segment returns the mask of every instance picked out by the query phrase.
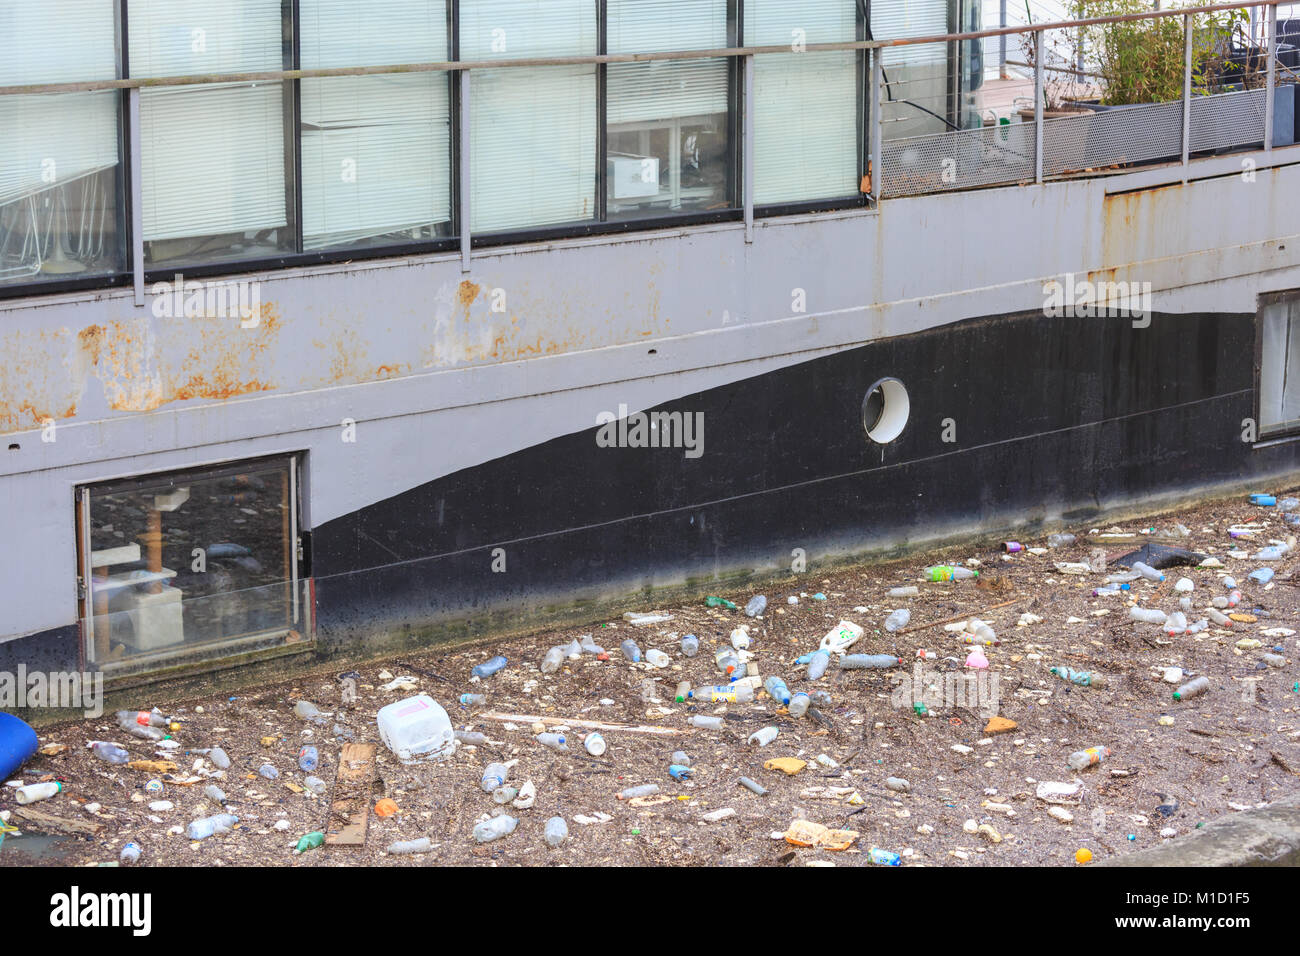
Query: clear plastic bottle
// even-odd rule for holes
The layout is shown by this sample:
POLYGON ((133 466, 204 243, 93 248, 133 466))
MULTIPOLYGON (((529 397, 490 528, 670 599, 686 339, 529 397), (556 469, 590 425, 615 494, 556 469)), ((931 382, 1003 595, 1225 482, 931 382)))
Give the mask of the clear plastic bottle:
POLYGON ((1187 628, 1187 619, 1185 614, 1180 610, 1168 615, 1163 626, 1165 633, 1169 635, 1174 635, 1186 632, 1187 628))
POLYGON ((784 680, 780 676, 773 675, 768 677, 764 683, 764 689, 772 699, 783 705, 788 705, 791 701, 791 694, 784 680))
POLYGON ((583 652, 595 656, 605 653, 603 647, 594 643, 591 635, 583 635, 581 638, 581 647, 583 652))
POLYGON ((1105 676, 1096 672, 1076 670, 1065 666, 1049 668, 1050 672, 1060 678, 1080 686, 1098 688, 1102 688, 1106 686, 1105 676))
POLYGON ((492 796, 493 802, 501 806, 516 799, 519 793, 519 788, 507 785, 499 787, 493 791, 492 796))
POLYGON ((508 662, 506 657, 498 655, 481 664, 475 666, 472 670, 472 675, 482 678, 488 677, 498 672, 506 666, 508 662))
POLYGON ((919 589, 915 586, 904 586, 889 589, 888 596, 893 597, 914 597, 919 595, 919 589))
POLYGON ((691 658, 695 657, 698 652, 699 646, 699 640, 694 634, 688 634, 681 640, 681 649, 684 656, 691 658))
POLYGON ((692 765, 692 761, 687 753, 679 750, 674 752, 671 757, 671 762, 674 764, 686 766, 688 767, 692 765))
POLYGON ((505 764, 493 762, 486 767, 481 778, 481 789, 485 792, 490 793, 504 784, 509 772, 505 764))
POLYGON ((641 652, 635 641, 631 639, 627 639, 621 643, 620 648, 624 656, 629 661, 638 663, 641 659, 641 652))
POLYGON ((566 738, 562 734, 550 733, 541 733, 536 736, 537 741, 550 749, 558 751, 567 751, 568 749, 566 738))
POLYGON ((886 631, 892 633, 898 631, 907 626, 910 620, 911 614, 909 610, 905 609, 898 609, 891 612, 887 617, 884 623, 886 631))
POLYGON ((1165 575, 1159 571, 1142 562, 1134 562, 1131 566, 1131 570, 1139 574, 1145 579, 1162 583, 1165 579, 1165 575))
POLYGON ((228 831, 239 821, 239 817, 233 814, 218 814, 194 820, 188 826, 186 832, 189 840, 201 840, 216 834, 228 831))
POLYGON ((230 768, 231 762, 228 756, 221 747, 214 747, 209 749, 197 752, 206 754, 211 763, 219 769, 225 770, 230 768))
POLYGON ((807 675, 809 680, 816 680, 823 676, 829 664, 830 655, 825 651, 820 649, 814 652, 808 664, 808 668, 807 675))
POLYGON ((208 784, 203 791, 204 795, 215 803, 221 806, 226 806, 228 798, 226 794, 220 788, 212 784, 208 784))
POLYGON ((166 735, 163 729, 150 726, 144 726, 132 723, 131 724, 119 725, 122 731, 136 737, 147 740, 154 741, 162 740, 166 735))
POLYGON ((316 776, 309 776, 303 780, 304 786, 311 792, 317 796, 324 795, 327 789, 327 785, 324 780, 316 776))
POLYGON ((460 730, 454 731, 454 739, 462 744, 476 746, 486 744, 488 741, 486 735, 480 732, 460 730))
POLYGON ((1108 747, 1100 746, 1077 751, 1070 755, 1067 762, 1071 769, 1079 771, 1093 765, 1100 764, 1112 754, 1108 747))
POLYGON ((567 839, 568 833, 567 824, 563 817, 555 816, 547 820, 544 832, 545 839, 548 845, 553 848, 560 846, 567 839))
POLYGON ((138 843, 131 841, 124 845, 119 855, 119 862, 123 865, 132 865, 140 860, 142 849, 138 843))
POLYGON ((576 638, 562 648, 565 657, 571 660, 576 660, 581 658, 583 651, 582 645, 576 638))
POLYGON ((1217 625, 1223 627, 1231 627, 1233 623, 1229 617, 1213 607, 1206 609, 1206 614, 1209 619, 1217 625))
POLYGON ((1057 548, 1071 545, 1075 543, 1076 539, 1075 535, 1067 533, 1056 533, 1048 536, 1047 542, 1048 548, 1057 548))
POLYGON ((689 698, 692 687, 690 681, 679 681, 675 689, 674 698, 675 702, 681 703, 686 701, 689 698))
POLYGON ((811 699, 808 694, 801 692, 796 692, 790 699, 788 705, 788 709, 790 716, 797 718, 803 717, 807 712, 811 704, 811 699))
POLYGON ((715 654, 715 663, 719 670, 730 677, 736 674, 740 667, 739 661, 733 649, 729 647, 721 647, 715 654))
POLYGON ((829 707, 833 704, 833 699, 829 692, 820 690, 813 692, 810 696, 812 704, 821 707, 829 707))
POLYGON ((658 649, 647 649, 645 656, 646 661, 652 666, 658 668, 663 668, 669 666, 670 662, 669 655, 663 651, 658 649))
POLYGON ((308 745, 301 748, 298 757, 298 765, 301 770, 308 773, 314 772, 318 768, 319 762, 319 755, 316 747, 312 745, 308 745))
POLYGON ((467 694, 460 695, 459 701, 461 705, 465 707, 483 705, 486 703, 486 695, 482 694, 467 694))
POLYGON ((430 838, 425 837, 412 840, 394 842, 387 847, 386 852, 391 855, 404 855, 421 854, 432 850, 432 842, 430 838))
POLYGON ((273 780, 279 778, 279 771, 272 765, 267 763, 258 768, 258 774, 264 778, 273 780))
POLYGON ((646 784, 627 788, 617 794, 617 799, 622 800, 629 800, 652 795, 659 792, 659 788, 658 784, 646 784))
POLYGON ((708 703, 748 703, 754 701, 754 690, 749 685, 716 685, 691 689, 689 695, 691 699, 708 703))
POLYGON ((759 796, 765 796, 768 792, 768 790, 750 778, 743 776, 739 778, 739 784, 759 796))
POLYGON ((513 833, 518 824, 517 818, 504 814, 478 824, 474 827, 473 834, 476 841, 480 843, 491 842, 513 833))
POLYGON ((705 715, 694 715, 688 720, 692 725, 703 729, 721 729, 723 725, 723 720, 721 717, 705 715))
POLYGON ((563 648, 558 645, 549 649, 546 653, 541 663, 540 668, 541 673, 548 674, 558 671, 565 658, 565 653, 563 648))
POLYGON ((969 579, 977 577, 979 573, 962 566, 940 565, 926 568, 925 573, 928 580, 934 582, 969 579))
POLYGON ((1129 615, 1131 619, 1146 623, 1157 624, 1164 624, 1167 618, 1165 612, 1155 609, 1149 609, 1136 606, 1130 608, 1129 615))
POLYGON ((750 735, 748 739, 749 744, 762 747, 772 742, 778 734, 778 727, 770 726, 761 729, 750 735))
POLYGON ((128 751, 118 745, 102 741, 93 741, 88 745, 95 757, 107 763, 120 765, 128 762, 130 758, 128 751))
POLYGON ((304 719, 309 719, 323 715, 315 704, 306 700, 298 700, 294 706, 294 714, 298 717, 304 719))
POLYGON ((1174 692, 1173 696, 1174 700, 1180 701, 1187 700, 1205 693, 1209 690, 1210 686, 1208 678, 1202 676, 1182 685, 1174 692))
POLYGON ((856 654, 842 656, 839 663, 840 669, 883 669, 895 667, 901 663, 900 658, 890 655, 872 655, 856 654))
POLYGON ((744 612, 748 617, 753 618, 762 614, 766 608, 767 604, 767 599, 765 595, 758 595, 750 599, 745 607, 744 612))
POLYGON ((117 711, 116 716, 120 725, 127 726, 132 724, 162 728, 168 727, 170 720, 156 709, 152 711, 117 711))

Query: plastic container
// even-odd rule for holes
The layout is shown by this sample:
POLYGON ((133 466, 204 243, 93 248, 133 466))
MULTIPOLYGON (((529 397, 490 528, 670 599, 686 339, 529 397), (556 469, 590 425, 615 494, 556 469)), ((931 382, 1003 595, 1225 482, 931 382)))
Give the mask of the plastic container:
POLYGON ((646 662, 652 666, 658 668, 663 668, 669 666, 670 662, 669 656, 666 652, 656 649, 647 649, 645 656, 646 662))
POLYGON ((1077 772, 1090 766, 1099 764, 1110 756, 1111 752, 1109 748, 1100 746, 1078 751, 1071 754, 1067 761, 1069 766, 1077 772))
POLYGON ((660 788, 657 784, 646 784, 625 789, 617 794, 617 799, 624 800, 629 800, 652 795, 658 792, 660 788))
POLYGON ((750 735, 748 739, 749 744, 761 747, 765 746, 773 741, 778 736, 778 727, 770 726, 761 729, 750 735))
POLYGON ((820 678, 824 675, 829 664, 829 654, 825 651, 820 649, 814 652, 808 664, 808 668, 807 675, 809 680, 816 680, 820 678))
POLYGON ((977 577, 979 573, 961 566, 940 565, 926 568, 925 573, 928 581, 934 582, 969 579, 977 577))
MULTIPOLYGON (((1250 580, 1260 584, 1268 584, 1273 578, 1275 573, 1274 569, 1265 567, 1252 572, 1247 576, 1250 580)), ((1260 560, 1268 560, 1261 557, 1260 560)))
MULTIPOLYGON (((212 784, 208 784, 203 791, 204 795, 215 803, 221 806, 225 806, 227 802, 227 796, 220 788, 212 784)), ((308 778, 312 780, 317 778, 308 778)))
POLYGON ((839 663, 840 669, 882 669, 894 667, 901 663, 900 658, 890 655, 871 655, 857 654, 842 656, 839 663))
POLYGON ((894 866, 901 866, 901 855, 873 847, 869 851, 869 856, 870 862, 877 865, 894 866))
POLYGON ((1007 541, 1003 543, 1003 548, 1006 553, 1017 553, 1024 550, 1023 544, 1015 541, 1007 541))
POLYGON ((169 724, 169 719, 160 712, 156 711, 119 711, 115 713, 120 724, 124 726, 134 723, 140 726, 149 726, 161 728, 166 728, 169 724))
POLYGON ((768 792, 768 790, 750 778, 741 776, 739 779, 739 784, 759 796, 765 796, 768 792))
POLYGON ((506 666, 508 662, 507 658, 503 656, 496 656, 481 664, 475 666, 472 670, 472 674, 480 678, 488 677, 498 672, 506 666))
POLYGON ((791 701, 791 694, 784 680, 780 676, 773 675, 768 677, 764 684, 764 688, 768 695, 776 701, 783 705, 788 705, 791 701))
POLYGON ((704 715, 695 715, 690 718, 689 723, 696 727, 704 729, 721 729, 723 725, 723 720, 721 717, 704 715))
POLYGON ((467 745, 482 745, 487 743, 488 739, 486 735, 480 732, 472 731, 456 730, 454 733, 455 740, 460 743, 467 745))
POLYGON ((1207 692, 1210 686, 1208 678, 1201 676, 1181 686, 1174 692, 1173 696, 1174 700, 1183 701, 1198 696, 1207 692))
POLYGON ((380 739, 405 765, 449 756, 454 750, 454 732, 445 710, 427 694, 420 694, 385 706, 377 713, 377 722, 380 739))
POLYGON ((593 732, 587 735, 584 740, 584 747, 589 755, 598 757, 603 755, 607 749, 607 743, 599 733, 593 732))
POLYGON ((518 824, 518 819, 508 815, 502 815, 480 823, 474 827, 473 834, 476 841, 480 843, 491 842, 513 833, 518 824))
POLYGON ((699 647, 699 640, 694 634, 688 634, 681 640, 681 648, 683 655, 689 658, 693 658, 697 655, 699 647))
POLYGON ((40 746, 40 742, 36 737, 36 732, 21 719, 0 711, 0 780, 7 780, 14 775, 23 764, 27 762, 40 746))
POLYGON ((557 751, 568 751, 567 739, 561 734, 551 733, 541 733, 536 736, 537 741, 548 748, 557 751))
POLYGON ((387 847, 386 852, 391 855, 408 855, 425 853, 432 850, 432 842, 430 838, 425 837, 407 841, 398 841, 391 844, 387 847))
POLYGON ((213 765, 222 770, 230 768, 231 762, 228 756, 222 748, 218 747, 214 747, 202 752, 206 754, 213 765))
POLYGON ((747 625, 743 625, 732 630, 729 636, 729 641, 732 647, 737 651, 749 648, 751 641, 747 625))
POLYGON ((24 805, 40 801, 55 796, 63 790, 63 784, 58 781, 33 784, 20 787, 15 790, 15 797, 18 803, 24 805))
POLYGON ((142 849, 138 843, 132 841, 124 845, 119 855, 119 862, 123 865, 130 865, 136 863, 141 857, 142 849))
POLYGON ((301 770, 308 773, 312 773, 318 768, 319 762, 319 755, 316 747, 312 745, 308 745, 301 748, 298 757, 298 765, 301 770))
POLYGON ((676 780, 685 780, 691 776, 692 772, 690 766, 673 764, 668 767, 670 776, 676 780))
POLYGON ((279 770, 269 763, 265 763, 258 768, 258 774, 266 779, 273 780, 279 778, 279 770))
POLYGON ((904 586, 889 589, 888 596, 893 597, 914 597, 919 596, 919 589, 915 586, 904 586))
POLYGON ((1075 543, 1076 539, 1075 535, 1067 533, 1058 533, 1047 536, 1047 544, 1049 548, 1057 548, 1067 546, 1075 543))
POLYGON ((729 647, 721 647, 715 653, 715 663, 718 669, 723 673, 731 677, 736 674, 740 666, 739 661, 733 649, 729 647))
POLYGON ((294 715, 303 719, 309 719, 320 716, 322 713, 313 702, 303 700, 298 700, 294 706, 294 715))
POLYGON ((232 828, 238 821, 239 817, 233 814, 218 814, 194 820, 188 826, 186 831, 187 837, 191 840, 201 840, 221 832, 225 832, 232 828))
POLYGON ((490 793, 503 785, 508 776, 508 769, 504 764, 493 762, 486 767, 482 776, 480 786, 484 792, 490 793))
POLYGON ((689 694, 690 699, 711 703, 748 703, 754 701, 754 690, 749 685, 716 685, 692 689, 689 694))
POLYGON ((564 647, 556 646, 549 649, 546 653, 540 665, 540 671, 544 674, 549 674, 558 671, 566 656, 564 647))
POLYGON ((641 652, 635 641, 631 639, 627 639, 621 643, 620 648, 624 656, 629 661, 638 663, 641 659, 641 652))
POLYGON ((1062 666, 1049 668, 1050 672, 1064 680, 1079 686, 1097 688, 1102 688, 1106 686, 1105 676, 1096 672, 1075 670, 1071 668, 1062 666))
POLYGON ((1142 562, 1134 562, 1131 566, 1131 570, 1139 574, 1145 579, 1162 583, 1165 579, 1165 575, 1159 571, 1142 562))
POLYGON ((903 778, 888 777, 885 782, 886 789, 896 792, 910 792, 910 782, 903 778))
POLYGON ((1221 627, 1231 627, 1234 622, 1220 611, 1212 607, 1206 610, 1206 614, 1210 621, 1221 627))
POLYGON ((744 612, 748 617, 753 618, 762 614, 766 608, 767 604, 767 599, 765 595, 757 595, 748 602, 745 607, 744 612))
MULTIPOLYGON (((117 765, 125 764, 129 761, 130 756, 127 750, 116 744, 102 741, 92 741, 89 746, 94 756, 104 762, 117 765)), ((0 713, 0 717, 7 716, 0 713)))
POLYGON ((1277 503, 1276 497, 1272 495, 1259 493, 1249 495, 1249 500, 1252 505, 1263 507, 1274 507, 1277 503))
POLYGON ((671 759, 671 763, 688 767, 692 765, 692 761, 687 753, 681 750, 673 752, 671 759))
POLYGON ((1181 611, 1175 611, 1166 618, 1163 628, 1166 634, 1171 635, 1180 634, 1186 632, 1188 623, 1185 614, 1181 611))
POLYGON ((544 835, 547 844, 553 848, 560 846, 567 839, 568 833, 567 824, 563 817, 555 816, 548 820, 545 826, 544 835))
POLYGON ((465 707, 470 706, 482 705, 486 703, 486 695, 480 694, 462 694, 459 699, 460 704, 465 707))
POLYGON ((907 626, 910 620, 911 612, 906 609, 899 609, 891 612, 887 617, 884 623, 885 631, 892 632, 896 632, 907 626))
POLYGON ((1155 609, 1148 609, 1135 606, 1130 608, 1129 614, 1130 618, 1145 623, 1160 624, 1164 624, 1167 618, 1165 612, 1155 609))
POLYGON ((799 718, 804 716, 807 712, 811 704, 811 699, 808 694, 801 692, 797 692, 789 699, 788 709, 789 713, 792 717, 799 718))

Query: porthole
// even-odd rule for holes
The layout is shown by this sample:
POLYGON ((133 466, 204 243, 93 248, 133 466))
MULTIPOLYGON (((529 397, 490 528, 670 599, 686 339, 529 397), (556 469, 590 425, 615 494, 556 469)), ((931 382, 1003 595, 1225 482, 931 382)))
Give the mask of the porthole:
POLYGON ((877 444, 886 444, 895 440, 903 431, 907 423, 910 411, 910 401, 904 385, 897 378, 883 378, 869 388, 862 404, 862 421, 867 437, 877 444))

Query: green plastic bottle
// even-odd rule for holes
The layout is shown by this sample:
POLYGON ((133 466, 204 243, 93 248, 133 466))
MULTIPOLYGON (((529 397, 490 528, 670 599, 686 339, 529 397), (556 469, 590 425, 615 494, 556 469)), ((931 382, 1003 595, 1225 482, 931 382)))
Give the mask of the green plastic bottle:
POLYGON ((302 853, 308 850, 322 846, 325 838, 324 833, 320 831, 314 831, 303 836, 299 841, 295 849, 294 853, 302 853))
POLYGON ((707 596, 705 602, 707 607, 722 607, 733 610, 737 610, 737 605, 725 599, 715 596, 707 596))

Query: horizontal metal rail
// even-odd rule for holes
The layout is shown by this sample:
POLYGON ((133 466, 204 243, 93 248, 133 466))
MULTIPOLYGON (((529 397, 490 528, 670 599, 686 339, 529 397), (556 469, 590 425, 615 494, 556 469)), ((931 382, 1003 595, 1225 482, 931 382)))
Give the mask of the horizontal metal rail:
MULTIPOLYGON (((790 44, 779 45, 730 47, 703 50, 624 54, 606 54, 465 61, 446 61, 361 67, 279 70, 221 74, 206 74, 0 86, 0 95, 17 95, 94 92, 112 90, 297 80, 301 79, 556 66, 570 66, 741 57, 754 55, 789 54, 794 52, 790 44)), ((1133 21, 1206 14, 1259 7, 1273 7, 1291 0, 1241 0, 1237 2, 1009 27, 962 33, 950 33, 921 37, 804 44, 799 49, 799 53, 840 52, 880 49, 962 41, 1133 21)))

